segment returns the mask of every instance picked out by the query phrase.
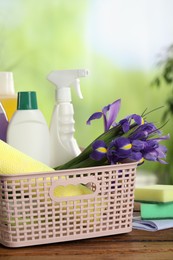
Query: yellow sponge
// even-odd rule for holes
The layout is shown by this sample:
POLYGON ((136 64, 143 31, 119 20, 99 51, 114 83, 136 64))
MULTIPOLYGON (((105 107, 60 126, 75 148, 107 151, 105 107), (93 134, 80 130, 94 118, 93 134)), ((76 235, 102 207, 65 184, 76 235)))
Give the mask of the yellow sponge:
POLYGON ((173 201, 173 185, 148 185, 150 186, 139 187, 135 188, 135 200, 138 201, 158 202, 169 202, 173 201))
POLYGON ((21 152, 4 142, 0 140, 0 157, 1 155, 0 162, 0 174, 6 175, 15 174, 19 174, 35 172, 48 172, 53 171, 55 170, 42 163, 36 160, 35 160, 21 152))
POLYGON ((91 190, 85 186, 80 184, 76 185, 68 184, 70 185, 64 186, 66 187, 62 186, 57 186, 54 190, 54 196, 56 197, 60 197, 60 198, 62 197, 77 196, 89 194, 92 194, 93 193, 92 190, 91 190))

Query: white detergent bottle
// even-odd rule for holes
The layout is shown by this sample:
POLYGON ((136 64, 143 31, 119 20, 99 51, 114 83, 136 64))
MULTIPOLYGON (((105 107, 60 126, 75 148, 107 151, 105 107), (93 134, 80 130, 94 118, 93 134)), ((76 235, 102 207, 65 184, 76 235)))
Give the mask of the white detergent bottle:
POLYGON ((32 91, 28 92, 18 92, 17 105, 17 110, 13 115, 9 123, 7 131, 7 143, 12 146, 33 158, 49 166, 50 164, 50 139, 49 128, 42 113, 37 106, 37 101, 36 92, 32 91))
POLYGON ((82 69, 77 70, 59 70, 51 72, 48 76, 48 80, 55 84, 56 88, 56 102, 53 113, 50 125, 50 167, 56 167, 67 162, 72 159, 79 155, 81 151, 74 136, 75 129, 74 128, 74 123, 75 123, 73 115, 74 115, 74 110, 73 106, 71 102, 71 85, 74 85, 77 92, 79 98, 83 98, 80 89, 80 85, 79 78, 88 76, 88 70, 82 69))

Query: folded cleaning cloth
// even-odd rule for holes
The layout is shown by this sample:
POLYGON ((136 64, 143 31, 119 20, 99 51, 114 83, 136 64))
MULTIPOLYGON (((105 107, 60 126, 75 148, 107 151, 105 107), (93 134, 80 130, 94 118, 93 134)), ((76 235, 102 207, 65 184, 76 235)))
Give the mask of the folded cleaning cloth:
POLYGON ((133 217, 132 226, 133 229, 138 229, 148 231, 155 231, 162 230, 166 229, 173 228, 173 219, 168 219, 152 220, 142 220, 140 216, 136 216, 138 217, 133 217))

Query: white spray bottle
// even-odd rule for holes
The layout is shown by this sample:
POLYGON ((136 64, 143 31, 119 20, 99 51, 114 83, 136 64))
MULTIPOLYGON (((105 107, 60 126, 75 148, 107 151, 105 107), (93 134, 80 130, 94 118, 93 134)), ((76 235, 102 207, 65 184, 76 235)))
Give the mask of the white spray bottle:
POLYGON ((77 70, 62 70, 52 71, 47 77, 49 81, 56 85, 56 102, 53 113, 50 125, 50 146, 51 150, 50 155, 50 166, 55 167, 65 163, 79 155, 81 151, 74 137, 74 131, 75 133, 74 124, 75 122, 73 117, 74 113, 73 105, 71 103, 71 85, 74 85, 76 91, 79 98, 83 98, 81 93, 80 86, 79 78, 88 76, 88 70, 82 69, 77 70))

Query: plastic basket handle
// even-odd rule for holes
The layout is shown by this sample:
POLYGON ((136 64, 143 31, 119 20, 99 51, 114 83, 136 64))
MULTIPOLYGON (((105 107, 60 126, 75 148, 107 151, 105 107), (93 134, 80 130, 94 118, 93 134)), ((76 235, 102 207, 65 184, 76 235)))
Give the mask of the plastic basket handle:
POLYGON ((54 182, 50 188, 49 193, 49 195, 52 200, 53 201, 57 202, 73 200, 85 199, 89 199, 94 198, 96 197, 99 191, 99 186, 95 177, 85 177, 87 178, 83 178, 75 179, 75 178, 64 180, 66 179, 61 179, 57 181, 54 182), (71 196, 59 197, 54 195, 54 189, 59 186, 61 186, 65 187, 69 185, 80 185, 82 184, 86 186, 92 190, 90 191, 94 191, 90 194, 82 194, 78 196, 71 196))

